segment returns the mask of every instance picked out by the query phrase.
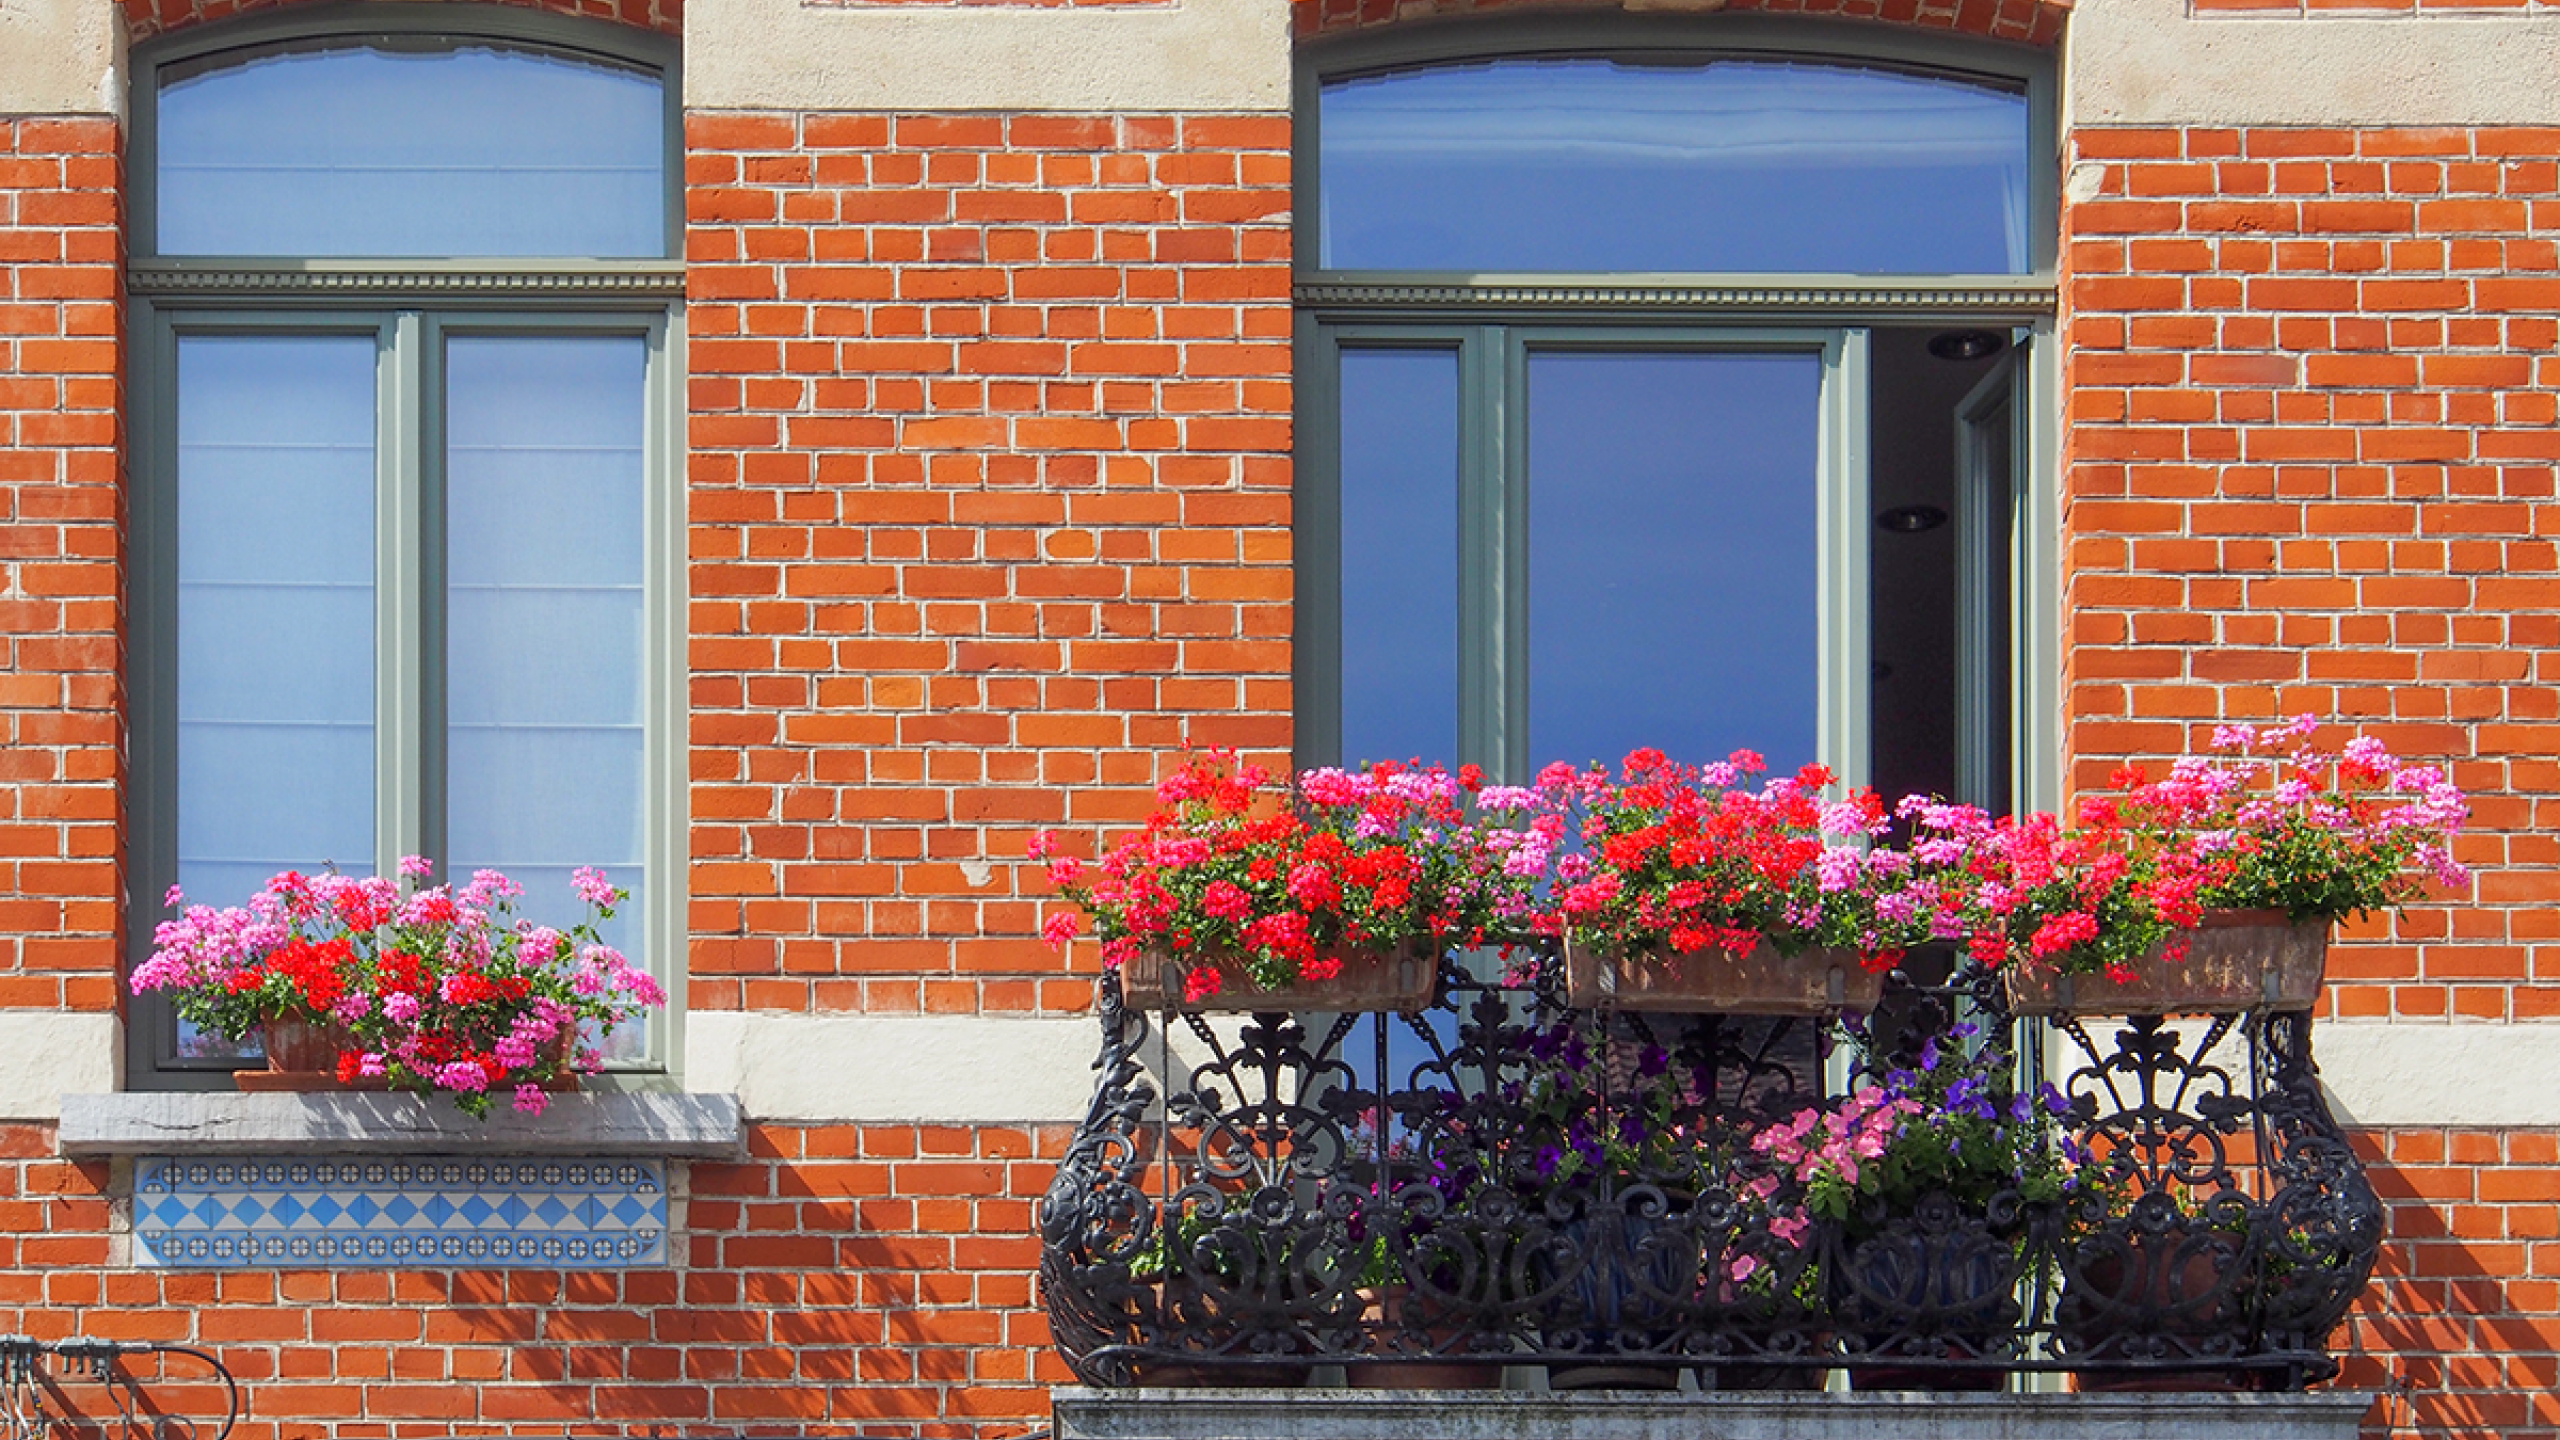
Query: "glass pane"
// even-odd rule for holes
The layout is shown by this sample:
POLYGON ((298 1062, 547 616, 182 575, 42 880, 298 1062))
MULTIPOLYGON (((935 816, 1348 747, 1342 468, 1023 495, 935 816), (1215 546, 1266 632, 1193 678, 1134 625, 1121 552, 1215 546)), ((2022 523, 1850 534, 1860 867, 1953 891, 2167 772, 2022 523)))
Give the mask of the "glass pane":
POLYGON ((654 75, 528 50, 473 44, 422 49, 349 46, 271 54, 175 80, 160 90, 158 118, 158 249, 161 254, 361 257, 664 256, 667 226, 663 84, 654 75))
POLYGON ((1770 61, 1638 66, 1598 57, 1545 57, 1442 67, 1340 81, 1325 87, 1321 103, 1321 263, 1330 268, 1484 271, 2023 273, 2027 270, 2027 106, 2022 94, 1955 80, 1881 70, 1770 61))
MULTIPOLYGON (((644 648, 643 569, 645 348, 639 337, 454 338, 446 347, 447 828, 452 877, 499 869, 526 886, 528 914, 555 925, 582 913, 569 881, 577 866, 597 865, 633 894, 605 936, 642 964, 640 906, 644 890, 644 648)), ((637 1028, 613 1038, 615 1054, 639 1054, 637 1028)))
POLYGON ((1818 356, 1800 354, 1532 353, 1528 363, 1530 554, 1530 742, 1533 761, 1618 762, 1632 749, 1649 745, 1691 762, 1719 759, 1738 747, 1757 749, 1780 769, 1818 758, 1818 356))
MULTIPOLYGON (((284 868, 371 873, 375 840, 375 629, 376 345, 370 337, 184 337, 178 348, 177 879, 192 901, 235 906, 284 868)), ((187 1053, 213 1053, 206 1037, 184 1035, 187 1053)))
POLYGON ((1342 758, 1346 763, 1416 758, 1456 764, 1458 673, 1458 361, 1456 351, 1348 350, 1341 356, 1342 758))

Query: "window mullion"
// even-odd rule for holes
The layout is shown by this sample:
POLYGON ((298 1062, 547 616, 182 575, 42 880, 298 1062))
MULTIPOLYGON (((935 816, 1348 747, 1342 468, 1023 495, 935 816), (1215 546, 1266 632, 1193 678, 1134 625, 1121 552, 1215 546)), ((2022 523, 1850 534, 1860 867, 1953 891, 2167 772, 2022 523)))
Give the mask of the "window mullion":
POLYGON ((447 822, 447 620, 448 616, 446 442, 446 338, 444 318, 430 311, 422 316, 418 382, 408 441, 419 468, 416 613, 416 649, 406 660, 417 687, 418 743, 418 853, 436 858, 440 875, 450 861, 447 822))
POLYGON ((431 741, 420 669, 429 579, 423 574, 426 484, 420 442, 430 332, 422 314, 409 310, 391 317, 385 328, 386 361, 382 386, 378 472, 381 478, 377 580, 378 669, 377 686, 378 864, 386 875, 402 855, 430 852, 425 822, 426 747, 431 741))
POLYGON ((2054 326, 2048 321, 2035 324, 2021 360, 2019 389, 2012 400, 2019 449, 2013 479, 2016 542, 2011 568, 2013 711, 2013 806, 2021 812, 2058 810, 2062 802, 2060 581, 2059 444, 2062 391, 2054 326))
POLYGON ((1526 754, 1513 695, 1526 682, 1521 663, 1526 633, 1514 620, 1525 617, 1525 571, 1511 552, 1520 545, 1516 419, 1520 412, 1513 341, 1507 326, 1472 327, 1462 338, 1459 357, 1460 455, 1459 751, 1461 760, 1485 766, 1490 773, 1515 781, 1526 754))
MULTIPOLYGON (((644 656, 646 718, 644 828, 648 891, 641 927, 648 964, 673 994, 682 994, 686 969, 685 922, 688 891, 684 877, 690 841, 683 824, 689 759, 684 718, 689 701, 684 626, 685 507, 680 483, 685 432, 681 320, 671 314, 655 324, 650 332, 643 559, 647 577, 644 656)), ((673 1004, 650 1012, 647 1060, 660 1070, 675 1073, 681 1066, 683 1005, 673 1004)))
POLYGON ((1871 738, 1870 493, 1869 418, 1870 400, 1870 333, 1855 328, 1840 331, 1824 350, 1824 420, 1818 463, 1822 478, 1817 524, 1821 538, 1818 634, 1826 680, 1819 688, 1819 751, 1846 788, 1867 785, 1872 768, 1871 738))
MULTIPOLYGON (((1871 335, 1864 328, 1836 331, 1824 348, 1822 428, 1818 455, 1819 613, 1817 631, 1825 677, 1819 689, 1817 731, 1822 754, 1847 790, 1867 784, 1872 770, 1869 514, 1872 510, 1869 437, 1871 335)), ((1822 1060, 1827 1094, 1847 1095, 1853 1080, 1853 1050, 1846 1045, 1831 1047, 1822 1060)))

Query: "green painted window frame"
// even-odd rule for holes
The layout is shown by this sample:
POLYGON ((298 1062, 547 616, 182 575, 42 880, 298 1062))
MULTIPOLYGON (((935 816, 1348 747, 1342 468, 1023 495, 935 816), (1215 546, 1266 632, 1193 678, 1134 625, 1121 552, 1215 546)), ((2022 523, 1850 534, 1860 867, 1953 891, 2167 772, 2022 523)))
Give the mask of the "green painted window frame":
MULTIPOLYGON (((1868 528, 1864 516, 1869 333, 1862 328, 1622 327, 1531 323, 1456 327, 1340 325, 1323 327, 1302 354, 1302 383, 1339 397, 1342 354, 1360 349, 1456 352, 1460 411, 1458 761, 1480 765, 1493 775, 1524 778, 1535 761, 1528 748, 1529 559, 1527 407, 1528 361, 1536 353, 1809 354, 1821 363, 1817 450, 1820 614, 1818 624, 1825 669, 1817 731, 1826 757, 1866 753, 1866 626, 1868 528)), ((1311 667, 1299 677, 1299 754, 1307 764, 1379 759, 1341 754, 1339 669, 1337 663, 1311 667)), ((1340 554, 1339 481, 1302 490, 1298 529, 1304 552, 1320 557, 1340 554)), ((1339 565, 1302 564, 1302 571, 1322 570, 1327 596, 1301 630, 1302 650, 1339 655, 1339 565)), ((1325 477, 1339 477, 1338 402, 1310 420, 1301 445, 1329 456, 1325 477)), ((1864 775, 1844 773, 1848 784, 1864 783, 1864 775)))
POLYGON ((2013 558, 2015 711, 2009 718, 2015 806, 2049 809, 2060 791, 2058 476, 2059 386, 2053 323, 2059 199, 2058 109, 2052 56, 2023 46, 1788 16, 1617 14, 1482 18, 1321 39, 1301 46, 1295 84, 1296 421, 1296 758, 1301 765, 1342 763, 1340 752, 1340 356, 1345 348, 1447 349, 1460 357, 1460 756, 1514 779, 1524 773, 1525 625, 1525 350, 1549 344, 1601 349, 1822 348, 1825 358, 1822 454, 1823 742, 1845 779, 1860 784, 1866 764, 1866 350, 1871 329, 1886 324, 1999 328, 2016 343, 2019 476, 2013 558), (2031 263, 2028 275, 1911 275, 1378 272, 1319 269, 1320 95, 1325 82, 1452 61, 1530 55, 1623 55, 1648 61, 1726 56, 1842 61, 1930 71, 2021 91, 2029 104, 2031 263))
MULTIPOLYGON (((668 92, 668 254, 681 254, 680 80, 673 41, 624 26, 455 0, 450 3, 315 6, 193 29, 137 51, 133 68, 134 257, 128 271, 133 382, 127 678, 131 705, 127 843, 129 961, 144 959, 176 868, 176 374, 182 335, 370 335, 376 344, 376 866, 386 875, 402 853, 439 854, 443 751, 441 676, 442 368, 446 336, 629 336, 644 342, 644 851, 650 879, 638 918, 650 967, 671 993, 670 1006, 649 1018, 643 1056, 614 1064, 591 1082, 605 1088, 663 1089, 680 1083, 686 929, 685 577, 683 488, 685 339, 681 260, 349 261, 318 257, 158 257, 149 250, 154 102, 163 69, 238 50, 265 51, 368 34, 491 39, 593 55, 660 72, 668 92)), ((177 1056, 174 1014, 164 1001, 144 995, 131 1007, 125 1078, 136 1089, 221 1089, 239 1060, 177 1056)))

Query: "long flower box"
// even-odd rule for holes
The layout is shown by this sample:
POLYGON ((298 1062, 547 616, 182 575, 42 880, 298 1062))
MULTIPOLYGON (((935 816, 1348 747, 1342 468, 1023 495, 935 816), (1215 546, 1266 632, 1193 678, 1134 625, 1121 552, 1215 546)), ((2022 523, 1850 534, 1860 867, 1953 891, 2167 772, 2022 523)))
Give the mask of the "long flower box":
POLYGON ((1745 956, 1711 946, 1682 956, 1660 948, 1617 950, 1590 947, 1568 939, 1564 947, 1567 1003, 1577 1008, 1603 1008, 1682 1013, 1730 1012, 1821 1016, 1844 1010, 1872 1011, 1881 996, 1885 974, 1867 969, 1856 950, 1819 947, 1788 956, 1764 942, 1745 956))
POLYGON ((2010 968, 2005 976, 2012 1013, 2023 1016, 2124 1016, 2308 1009, 2317 1000, 2324 977, 2329 925, 2326 919, 2297 923, 2276 909, 2207 911, 2199 928, 2188 936, 2188 953, 2184 961, 2169 960, 2165 943, 2132 962, 2130 977, 2120 982, 2102 974, 2064 973, 2048 968, 2010 968))
POLYGON ((1340 962, 1339 972, 1324 980, 1303 979, 1279 989, 1266 989, 1255 982, 1241 953, 1230 949, 1200 951, 1177 958, 1152 949, 1139 950, 1119 968, 1124 1001, 1139 1009, 1205 1012, 1308 1011, 1318 1012, 1421 1011, 1437 1000, 1440 952, 1434 943, 1417 941, 1393 948, 1340 950, 1329 955, 1340 962), (1204 964, 1215 967, 1220 982, 1215 992, 1193 998, 1185 993, 1188 973, 1204 964))

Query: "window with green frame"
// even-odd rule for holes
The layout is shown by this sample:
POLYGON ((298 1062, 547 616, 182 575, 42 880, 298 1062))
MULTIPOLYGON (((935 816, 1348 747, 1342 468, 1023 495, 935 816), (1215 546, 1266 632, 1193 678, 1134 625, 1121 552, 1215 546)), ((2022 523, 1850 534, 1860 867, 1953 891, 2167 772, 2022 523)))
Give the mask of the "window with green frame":
MULTIPOLYGON (((679 89, 672 41, 620 27, 498 7, 446 2, 265 15, 184 31, 135 54, 131 292, 136 363, 131 900, 138 959, 174 886, 196 903, 236 904, 283 868, 385 874, 401 855, 427 855, 447 876, 497 868, 526 885, 531 914, 572 916, 571 868, 596 864, 634 893, 607 936, 676 986, 682 929, 679 89)), ((136 1003, 131 1070, 141 1086, 218 1085, 245 1057, 145 999, 136 1003)), ((607 1038, 612 1069, 636 1076, 671 1069, 676 1019, 607 1038)))
POLYGON ((1299 389, 1299 756, 1306 764, 1414 757, 1476 763, 1515 780, 1554 760, 1615 762, 1638 744, 1701 761, 1747 746, 1782 766, 1821 758, 1854 783, 1955 793, 2002 808, 2047 796, 2055 763, 2051 329, 2056 198, 2052 78, 2043 54, 1984 43, 1768 17, 1611 15, 1500 20, 1344 37, 1304 49, 1297 102, 1299 389))

